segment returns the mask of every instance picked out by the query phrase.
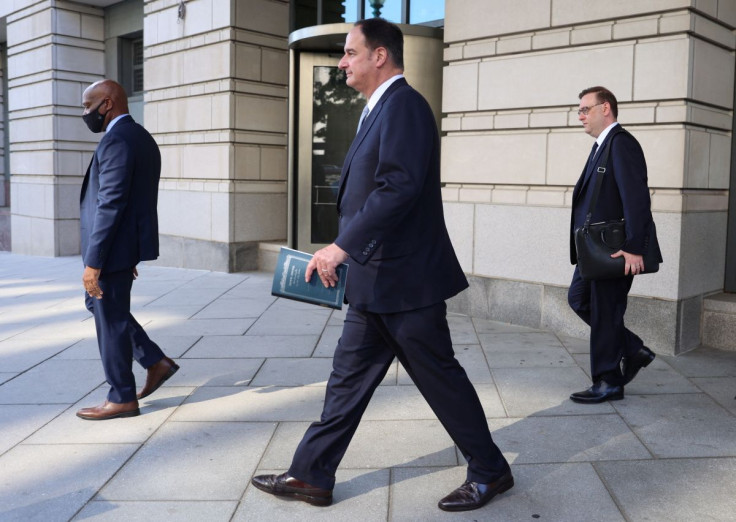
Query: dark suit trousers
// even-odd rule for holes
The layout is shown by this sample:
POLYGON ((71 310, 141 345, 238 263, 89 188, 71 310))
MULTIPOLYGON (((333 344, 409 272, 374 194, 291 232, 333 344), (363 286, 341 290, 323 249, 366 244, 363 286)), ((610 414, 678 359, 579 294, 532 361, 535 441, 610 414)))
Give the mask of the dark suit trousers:
POLYGON ((620 366, 622 357, 629 357, 634 355, 644 346, 642 340, 635 334, 626 328, 624 324, 628 293, 633 282, 633 276, 605 280, 587 281, 580 276, 579 270, 576 266, 568 294, 569 305, 577 315, 591 327, 590 345, 591 372, 593 383, 601 379, 612 385, 623 385, 623 379, 620 366))
POLYGON ((334 355, 332 372, 327 384, 326 396, 321 421, 311 424, 297 449, 288 474, 320 488, 333 489, 335 481, 335 472, 359 424, 361 418, 376 388, 380 384, 392 362, 397 357, 468 462, 468 480, 486 483, 496 479, 508 469, 508 464, 493 440, 478 396, 461 365, 455 359, 446 318, 446 304, 442 302, 422 309, 392 314, 379 314, 362 312, 349 308, 343 330, 334 355))
POLYGON ((114 403, 124 403, 136 400, 136 384, 132 369, 132 361, 134 357, 145 369, 164 358, 164 353, 149 337, 130 312, 130 297, 133 279, 132 268, 127 270, 100 274, 99 285, 103 292, 103 297, 99 300, 86 295, 86 305, 94 317, 100 354, 107 382, 111 387, 107 399, 114 403))

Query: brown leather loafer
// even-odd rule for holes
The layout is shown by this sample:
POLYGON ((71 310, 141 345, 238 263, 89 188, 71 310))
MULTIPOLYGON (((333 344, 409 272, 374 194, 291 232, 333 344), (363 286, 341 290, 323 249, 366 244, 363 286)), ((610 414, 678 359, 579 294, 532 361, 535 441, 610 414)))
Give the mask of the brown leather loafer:
POLYGON ((98 406, 80 409, 76 414, 79 417, 86 420, 105 420, 117 418, 132 417, 140 415, 140 413, 138 401, 134 401, 125 403, 113 403, 106 400, 103 404, 98 406))
POLYGON ((493 482, 486 484, 482 484, 475 482, 467 481, 462 485, 440 501, 437 506, 444 511, 466 511, 478 509, 486 504, 495 496, 511 489, 515 483, 511 472, 509 469, 506 473, 493 482))
POLYGON ((278 496, 291 498, 303 501, 316 506, 329 506, 332 502, 332 491, 316 487, 289 476, 286 472, 280 475, 261 475, 253 477, 251 481, 254 486, 259 489, 268 493, 278 496))
POLYGON ((137 394, 137 398, 140 400, 150 395, 157 390, 160 386, 177 372, 179 367, 173 360, 165 356, 161 360, 147 369, 147 375, 146 382, 141 391, 137 394))

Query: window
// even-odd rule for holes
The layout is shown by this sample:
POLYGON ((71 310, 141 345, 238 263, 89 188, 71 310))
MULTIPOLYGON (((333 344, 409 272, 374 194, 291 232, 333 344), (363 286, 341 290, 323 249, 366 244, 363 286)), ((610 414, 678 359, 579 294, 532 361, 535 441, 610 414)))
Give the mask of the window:
POLYGON ((143 42, 142 33, 139 32, 119 38, 119 80, 125 89, 129 97, 137 95, 142 95, 144 90, 143 71, 143 42))
POLYGON ((430 25, 436 27, 444 27, 445 0, 299 0, 293 0, 291 4, 292 14, 292 30, 298 29, 309 26, 341 22, 351 23, 360 19, 374 17, 374 9, 378 9, 382 17, 394 23, 430 25))

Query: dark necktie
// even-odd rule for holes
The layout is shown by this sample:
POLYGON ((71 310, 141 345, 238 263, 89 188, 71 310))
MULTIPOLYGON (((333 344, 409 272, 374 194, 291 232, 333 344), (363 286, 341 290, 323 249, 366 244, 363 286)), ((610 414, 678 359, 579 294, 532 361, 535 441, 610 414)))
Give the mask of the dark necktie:
POLYGON ((586 170, 590 167, 596 153, 598 146, 598 142, 596 141, 592 147, 586 166, 586 170))

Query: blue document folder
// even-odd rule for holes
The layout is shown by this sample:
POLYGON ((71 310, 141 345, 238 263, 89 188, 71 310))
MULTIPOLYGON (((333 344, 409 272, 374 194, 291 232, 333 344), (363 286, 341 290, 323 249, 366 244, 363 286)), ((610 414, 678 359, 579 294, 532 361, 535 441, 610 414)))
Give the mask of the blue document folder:
POLYGON ((316 271, 313 272, 309 282, 305 281, 306 268, 313 256, 307 253, 287 248, 281 247, 274 275, 272 286, 272 295, 328 307, 341 310, 343 302, 348 269, 348 265, 344 263, 338 266, 336 270, 338 281, 335 287, 324 287, 316 271))

